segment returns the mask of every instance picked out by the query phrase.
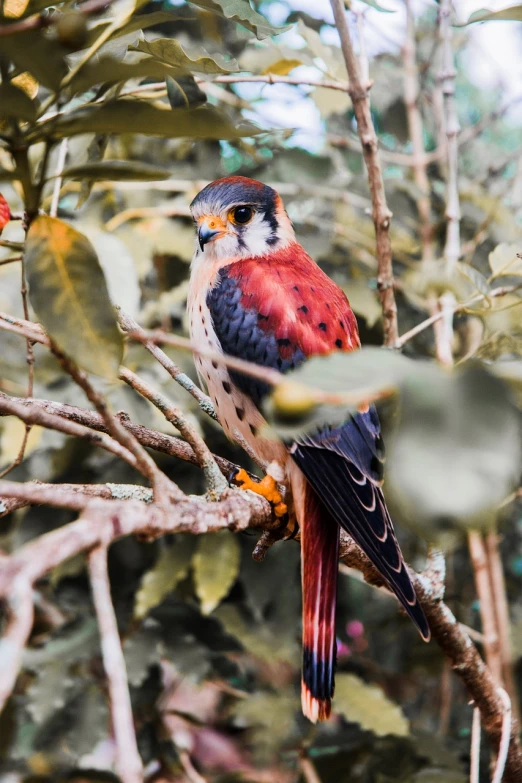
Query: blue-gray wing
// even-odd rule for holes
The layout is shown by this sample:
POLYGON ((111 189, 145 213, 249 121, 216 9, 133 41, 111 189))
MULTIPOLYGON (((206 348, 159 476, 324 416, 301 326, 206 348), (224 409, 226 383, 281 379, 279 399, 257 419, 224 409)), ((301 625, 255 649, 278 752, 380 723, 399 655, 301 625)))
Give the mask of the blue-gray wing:
POLYGON ((395 594, 419 630, 424 639, 430 639, 430 630, 423 611, 419 603, 394 532, 393 526, 380 486, 382 480, 384 452, 377 412, 373 406, 367 412, 354 415, 342 426, 324 429, 317 434, 300 438, 291 447, 292 456, 321 500, 341 527, 348 533, 367 555, 395 594))

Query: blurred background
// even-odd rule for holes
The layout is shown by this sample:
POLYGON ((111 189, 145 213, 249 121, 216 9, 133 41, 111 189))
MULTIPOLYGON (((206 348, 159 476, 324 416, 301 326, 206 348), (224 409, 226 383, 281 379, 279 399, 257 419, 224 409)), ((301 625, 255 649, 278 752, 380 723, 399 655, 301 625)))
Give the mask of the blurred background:
MULTIPOLYGON (((337 628, 339 657, 334 717, 318 728, 306 723, 299 709, 300 613, 299 547, 293 543, 276 543, 262 564, 250 558, 257 536, 224 532, 213 536, 167 538, 149 544, 126 538, 110 551, 111 582, 127 662, 140 748, 150 780, 159 783, 250 781, 324 783, 459 783, 468 780, 471 713, 469 698, 435 644, 425 645, 389 595, 365 584, 356 574, 341 566, 337 628)), ((191 70, 207 103, 224 109, 235 122, 250 119, 264 132, 231 140, 171 139, 133 133, 75 134, 68 143, 66 166, 90 165, 101 158, 148 164, 169 173, 167 179, 66 178, 60 193, 57 215, 88 236, 98 252, 113 301, 147 328, 161 327, 185 335, 187 283, 195 236, 187 205, 205 183, 227 174, 242 174, 265 181, 279 190, 303 247, 346 292, 357 316, 363 344, 380 345, 384 334, 376 286, 375 244, 368 185, 350 100, 343 90, 302 85, 241 82, 241 73, 309 81, 347 79, 328 3, 267 1, 257 7, 272 25, 292 28, 261 41, 237 23, 187 3, 151 3, 140 11, 173 10, 173 20, 128 33, 105 44, 111 57, 134 63, 141 41, 175 37, 196 63, 191 70), (199 60, 201 46, 221 65, 213 74, 199 60)), ((456 67, 462 255, 450 284, 442 271, 447 173, 437 2, 413 3, 409 10, 398 0, 354 1, 349 19, 358 50, 370 68, 372 114, 379 139, 387 199, 394 216, 391 230, 401 335, 430 315, 433 298, 449 287, 459 303, 500 284, 516 285, 522 270, 505 275, 499 262, 521 250, 522 186, 522 25, 514 20, 464 25, 481 2, 457 2, 452 36, 456 67), (427 213, 416 172, 405 91, 412 74, 417 86, 429 191, 427 213), (404 51, 414 43, 413 72, 404 51)), ((56 568, 36 590, 37 621, 15 694, 0 718, 0 780, 4 783, 51 780, 114 781, 112 744, 97 630, 83 556, 56 568)), ((64 435, 33 426, 24 462, 9 475, 16 481, 138 483, 140 478, 123 462, 64 435)), ((468 357, 519 362, 522 350, 521 300, 516 291, 455 316, 452 350, 457 361, 468 357)), ((129 345, 125 363, 182 407, 215 453, 252 469, 248 459, 140 346, 129 345)), ((522 676, 522 518, 515 502, 501 520, 501 549, 511 621, 513 678, 518 686, 522 676)), ((480 611, 466 541, 461 535, 451 536, 445 599, 459 620, 481 636, 480 611)), ((74 518, 69 512, 33 507, 0 518, 0 549, 6 553, 74 518)), ((36 346, 35 396, 86 407, 77 388, 45 351, 36 346)), ((28 383, 24 341, 19 336, 0 334, 0 391, 24 397, 28 383)), ((133 420, 170 434, 172 429, 159 412, 123 384, 103 385, 114 410, 125 410, 133 420)), ((23 317, 17 264, 0 265, 0 310, 23 317)), ((162 469, 188 493, 201 494, 205 489, 201 472, 191 465, 155 454, 162 469)), ((0 419, 0 468, 9 464, 17 455, 25 426, 12 417, 0 419)), ((151 100, 178 104, 174 88, 153 77, 130 80, 124 88, 151 100)), ((427 545, 397 519, 398 535, 410 565, 422 569, 427 545)), ((436 358, 433 330, 427 328, 404 345, 405 354, 423 360, 436 358)), ((0 188, 13 213, 24 210, 18 186, 5 180, 0 188)), ((191 356, 172 350, 168 354, 195 379, 191 356)), ((22 226, 11 222, 2 239, 22 241, 22 226)), ((44 189, 43 208, 50 208, 51 182, 44 189)), ((43 153, 37 144, 30 149, 35 166, 43 153)), ((8 153, 0 150, 0 165, 10 168, 8 153)), ((50 156, 50 170, 57 166, 58 148, 50 156)), ((0 263, 12 252, 0 246, 0 263)))

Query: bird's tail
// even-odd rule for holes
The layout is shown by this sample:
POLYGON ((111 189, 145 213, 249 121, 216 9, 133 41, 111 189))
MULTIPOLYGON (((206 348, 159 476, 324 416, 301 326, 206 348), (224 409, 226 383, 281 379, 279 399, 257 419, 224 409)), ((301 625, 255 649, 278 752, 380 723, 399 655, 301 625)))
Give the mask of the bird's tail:
POLYGON ((300 471, 297 476, 292 475, 292 486, 295 508, 300 527, 303 612, 303 660, 301 693, 303 714, 313 722, 325 720, 329 717, 334 687, 334 676, 336 657, 335 614, 336 607, 339 541, 339 527, 317 496, 300 471))

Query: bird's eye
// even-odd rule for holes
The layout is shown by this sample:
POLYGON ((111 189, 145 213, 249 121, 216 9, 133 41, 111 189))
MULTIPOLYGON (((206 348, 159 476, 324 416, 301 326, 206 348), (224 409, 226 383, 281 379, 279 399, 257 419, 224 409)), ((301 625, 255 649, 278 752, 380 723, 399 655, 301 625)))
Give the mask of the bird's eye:
POLYGON ((230 213, 230 217, 233 223, 241 225, 245 225, 252 219, 254 212, 253 208, 249 206, 239 206, 232 209, 230 213))

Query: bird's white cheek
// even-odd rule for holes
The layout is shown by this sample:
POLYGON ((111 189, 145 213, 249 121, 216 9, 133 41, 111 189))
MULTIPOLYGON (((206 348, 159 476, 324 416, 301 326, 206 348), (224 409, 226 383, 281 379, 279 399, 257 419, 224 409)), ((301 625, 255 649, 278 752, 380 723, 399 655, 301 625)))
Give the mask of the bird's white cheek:
POLYGON ((270 227, 264 220, 254 220, 247 228, 243 235, 243 240, 246 247, 242 255, 252 257, 265 255, 270 247, 268 241, 271 235, 270 227))

